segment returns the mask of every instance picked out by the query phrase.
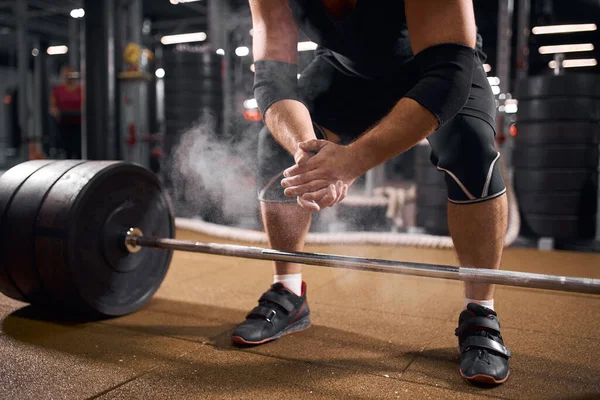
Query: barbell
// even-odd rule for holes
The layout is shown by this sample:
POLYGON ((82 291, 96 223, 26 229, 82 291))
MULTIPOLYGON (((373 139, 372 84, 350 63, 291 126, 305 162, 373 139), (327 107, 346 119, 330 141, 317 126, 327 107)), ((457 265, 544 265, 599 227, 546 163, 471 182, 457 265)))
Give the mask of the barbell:
POLYGON ((140 166, 120 161, 34 160, 17 165, 0 176, 0 292, 14 299, 67 312, 82 312, 89 316, 119 316, 137 311, 150 300, 161 284, 168 270, 173 250, 255 259, 293 262, 312 265, 505 285, 594 294, 600 294, 600 279, 596 279, 471 268, 303 252, 287 252, 248 246, 175 240, 175 227, 172 206, 165 190, 155 174, 140 166))

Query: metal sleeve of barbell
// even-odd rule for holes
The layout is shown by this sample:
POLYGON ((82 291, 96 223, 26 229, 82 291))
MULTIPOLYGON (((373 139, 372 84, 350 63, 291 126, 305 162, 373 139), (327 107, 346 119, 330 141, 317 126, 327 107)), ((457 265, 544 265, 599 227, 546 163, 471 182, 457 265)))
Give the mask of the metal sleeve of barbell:
POLYGON ((390 273, 474 282, 533 288, 595 294, 600 294, 600 279, 560 276, 511 271, 461 267, 366 258, 315 253, 293 252, 286 252, 264 248, 227 244, 198 242, 169 239, 159 239, 144 237, 136 237, 136 244, 143 247, 150 247, 253 259, 289 262, 311 265, 368 271, 390 273))
POLYGON ((464 281, 497 284, 542 289, 565 291, 583 293, 600 294, 600 279, 551 275, 521 272, 502 270, 497 270, 461 267, 459 273, 460 279, 464 281))

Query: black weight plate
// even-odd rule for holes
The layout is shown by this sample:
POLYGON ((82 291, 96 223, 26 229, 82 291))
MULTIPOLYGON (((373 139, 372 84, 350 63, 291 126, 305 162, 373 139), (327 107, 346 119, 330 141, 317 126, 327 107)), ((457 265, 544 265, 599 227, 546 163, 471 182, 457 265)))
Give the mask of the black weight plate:
POLYGON ((600 103, 597 99, 580 97, 578 98, 553 98, 524 101, 520 101, 518 111, 517 117, 519 121, 594 121, 600 121, 600 103))
POLYGON ((532 98, 546 98, 552 96, 583 96, 600 97, 600 79, 597 74, 567 74, 558 76, 551 75, 545 76, 530 77, 518 83, 518 96, 520 100, 532 98))
POLYGON ((445 178, 445 172, 439 170, 430 163, 430 165, 416 166, 415 171, 416 177, 415 182, 419 185, 429 185, 442 187, 446 187, 445 178))
POLYGON ((568 122, 546 122, 542 121, 536 122, 519 122, 516 123, 517 133, 515 140, 517 144, 545 145, 558 144, 582 144, 580 145, 592 144, 596 145, 600 143, 600 124, 596 122, 580 122, 576 121, 568 122))
POLYGON ((596 213, 597 205, 597 199, 595 193, 581 192, 519 192, 517 198, 519 209, 524 213, 534 214, 559 215, 575 216, 576 215, 588 215, 596 213))
POLYGON ((568 170, 570 169, 540 169, 536 170, 520 169, 515 169, 514 178, 515 190, 517 193, 531 191, 537 192, 566 191, 572 191, 595 190, 598 180, 597 171, 589 169, 568 170))
POLYGON ((13 244, 10 239, 11 231, 14 227, 7 224, 6 218, 7 210, 10 208, 14 198, 19 189, 35 172, 51 163, 51 160, 35 160, 18 164, 2 174, 0 178, 0 234, 2 238, 0 244, 1 248, 0 255, 0 292, 7 296, 20 301, 27 301, 21 292, 19 291, 12 278, 7 272, 6 255, 13 244))
POLYGON ((416 202, 417 208, 422 207, 438 207, 440 208, 447 207, 448 201, 447 189, 444 183, 444 186, 417 185, 416 194, 416 202))
POLYGON ((425 229, 430 234, 447 236, 449 232, 448 228, 447 211, 445 207, 421 207, 417 208, 416 217, 416 225, 425 229))
POLYGON ((514 167, 530 168, 534 169, 539 168, 589 168, 593 169, 598 166, 599 152, 597 146, 581 146, 555 145, 553 146, 537 146, 533 147, 523 146, 518 146, 514 148, 512 158, 514 167))
POLYGON ((2 238, 12 244, 6 249, 5 257, 7 272, 12 278, 15 284, 28 301, 34 304, 42 304, 48 302, 48 299, 43 291, 43 283, 41 283, 34 251, 35 224, 37 219, 39 210, 47 193, 54 183, 71 169, 84 162, 79 160, 60 160, 48 165, 36 171, 23 183, 14 197, 10 207, 6 210, 6 222, 9 228, 8 235, 2 238))
POLYGON ((569 216, 553 216, 538 214, 522 214, 522 222, 524 225, 524 229, 528 230, 539 237, 549 237, 561 239, 574 239, 593 238, 595 234, 595 229, 596 220, 595 215, 569 216))
POLYGON ((111 162, 89 162, 75 168, 57 182, 50 191, 40 211, 36 241, 36 256, 47 261, 39 267, 43 282, 65 306, 79 306, 105 315, 116 316, 131 313, 144 306, 159 287, 168 269, 173 252, 153 249, 144 249, 138 253, 130 254, 125 251, 123 239, 127 229, 132 226, 139 227, 145 235, 172 238, 174 234, 174 222, 168 198, 156 176, 142 167, 125 163, 111 162))

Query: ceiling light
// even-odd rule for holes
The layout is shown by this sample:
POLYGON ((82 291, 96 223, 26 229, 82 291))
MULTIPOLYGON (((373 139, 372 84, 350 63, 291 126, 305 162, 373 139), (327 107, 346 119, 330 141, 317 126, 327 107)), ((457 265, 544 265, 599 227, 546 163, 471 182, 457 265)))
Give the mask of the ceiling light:
POLYGON ((483 64, 484 70, 486 73, 490 72, 492 68, 490 64, 483 64))
POLYGON ((58 46, 54 46, 48 47, 47 52, 48 55, 57 55, 66 54, 68 51, 68 47, 64 45, 60 45, 58 46))
POLYGON ((32 56, 37 57, 39 54, 39 49, 35 48, 32 51, 32 56))
POLYGON ((252 98, 254 99, 249 99, 244 101, 243 104, 244 108, 249 109, 253 109, 258 107, 256 99, 252 98))
MULTIPOLYGON (((593 58, 587 59, 575 59, 565 60, 561 63, 563 68, 588 67, 592 67, 597 65, 597 60, 593 58)), ((551 60, 548 64, 550 68, 554 69, 557 65, 555 60, 551 60)))
POLYGON ((504 112, 508 114, 515 113, 517 113, 518 109, 518 101, 515 99, 507 99, 505 103, 505 108, 504 112))
POLYGON ((597 28, 596 24, 590 23, 588 24, 574 24, 560 25, 538 26, 532 28, 532 34, 536 35, 562 33, 583 32, 586 31, 595 31, 597 28))
POLYGON ((297 48, 298 51, 305 51, 314 50, 317 48, 317 44, 313 42, 309 41, 304 41, 306 42, 299 42, 297 48))
POLYGON ((179 4, 190 3, 199 1, 201 0, 170 0, 170 3, 175 5, 179 4))
POLYGON ((248 47, 244 46, 242 46, 235 49, 235 53, 236 55, 241 57, 246 56, 248 55, 250 51, 248 47))
POLYGON ((500 84, 500 79, 498 77, 492 76, 490 77, 487 78, 487 79, 490 85, 494 86, 495 84, 496 86, 500 84))
POLYGON ((167 45, 181 43, 185 43, 202 41, 206 40, 207 36, 205 32, 198 32, 196 33, 192 33, 164 36, 161 38, 161 42, 163 45, 167 45))
POLYGON ((158 68, 155 72, 155 76, 158 78, 164 78, 165 74, 165 70, 162 68, 158 68))
POLYGON ((538 49, 540 54, 551 54, 557 53, 578 52, 590 51, 594 50, 593 44, 589 43, 583 44, 577 44, 555 45, 542 46, 538 49))
POLYGON ((216 50, 216 54, 220 55, 224 55, 225 53, 224 49, 219 48, 219 49, 216 50))
POLYGON ((82 18, 85 16, 85 12, 83 8, 78 8, 80 9, 75 9, 71 10, 70 15, 71 17, 76 19, 78 18, 82 18))

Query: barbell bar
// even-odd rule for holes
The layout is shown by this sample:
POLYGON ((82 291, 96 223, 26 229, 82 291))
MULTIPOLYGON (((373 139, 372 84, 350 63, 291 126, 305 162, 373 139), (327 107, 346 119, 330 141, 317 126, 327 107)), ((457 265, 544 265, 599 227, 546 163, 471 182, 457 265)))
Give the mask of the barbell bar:
POLYGON ((292 262, 319 266, 400 274, 593 294, 600 294, 600 279, 548 275, 374 259, 325 254, 280 251, 256 247, 175 240, 175 225, 170 198, 156 175, 141 166, 119 161, 49 160, 35 160, 16 165, 0 176, 0 292, 14 299, 64 312, 75 312, 91 318, 129 314, 143 308, 159 288, 169 268, 173 251, 177 250, 254 259, 292 262))
POLYGON ((287 252, 264 248, 238 245, 144 237, 142 231, 137 228, 131 228, 124 234, 124 243, 129 252, 138 252, 144 247, 175 250, 233 257, 288 262, 327 267, 418 276, 444 279, 496 284, 531 288, 595 294, 600 294, 600 279, 552 275, 500 270, 460 267, 445 265, 409 262, 306 252, 287 252))

